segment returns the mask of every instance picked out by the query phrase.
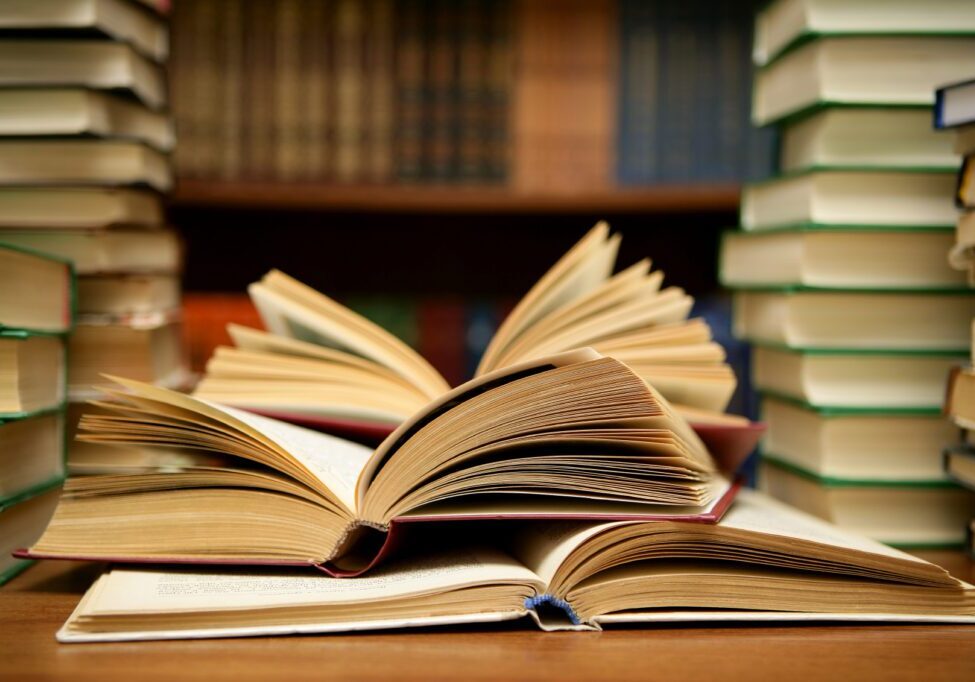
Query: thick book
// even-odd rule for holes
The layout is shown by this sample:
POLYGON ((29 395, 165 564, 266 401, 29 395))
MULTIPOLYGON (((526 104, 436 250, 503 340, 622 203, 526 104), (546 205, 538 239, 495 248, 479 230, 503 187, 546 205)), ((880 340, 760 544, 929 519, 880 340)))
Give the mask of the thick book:
POLYGON ((57 635, 61 642, 85 642, 321 633, 531 619, 544 630, 598 630, 603 627, 638 623, 767 621, 975 622, 975 590, 935 565, 833 527, 751 491, 744 491, 720 524, 707 526, 675 522, 635 523, 530 523, 509 529, 501 545, 467 543, 432 548, 428 554, 401 557, 372 576, 355 580, 315 579, 293 572, 209 572, 112 568, 94 583, 57 635))
MULTIPOLYGON (((649 259, 612 275, 620 239, 602 222, 560 259, 525 296, 495 333, 481 358, 475 376, 549 354, 587 346, 625 362, 694 423, 723 424, 754 445, 755 432, 744 419, 722 414, 737 384, 720 345, 713 341, 709 326, 702 320, 688 318, 693 301, 680 287, 663 287, 663 273, 651 271, 649 259)), ((275 270, 248 289, 269 333, 235 326, 229 329, 237 348, 219 348, 195 394, 206 399, 248 409, 326 425, 329 420, 356 421, 390 428, 450 388, 444 378, 421 356, 395 336, 320 293, 275 270)))
POLYGON ((166 114, 151 110, 141 104, 114 94, 81 88, 2 88, 0 92, 0 136, 40 137, 91 136, 102 138, 127 139, 147 144, 163 152, 171 151, 176 143, 172 120, 166 114))
POLYGON ((734 293, 734 315, 733 326, 736 336, 758 343, 787 346, 796 349, 947 351, 965 352, 970 344, 970 321, 975 315, 975 293, 955 290, 910 292, 875 290, 853 290, 792 288, 775 291, 738 291, 734 293))
POLYGON ((0 419, 22 416, 39 411, 59 407, 65 400, 66 347, 64 337, 54 334, 41 334, 17 330, 0 329, 0 419))
POLYGON ((752 231, 807 225, 888 230, 902 228, 949 228, 955 224, 958 213, 949 200, 957 183, 957 172, 931 169, 896 170, 865 170, 818 168, 813 170, 787 174, 766 181, 745 185, 741 196, 740 223, 743 230, 752 231))
POLYGON ((975 32, 968 31, 960 34, 938 36, 924 35, 896 36, 825 36, 781 55, 758 70, 754 79, 752 119, 758 125, 779 123, 809 112, 825 104, 846 106, 859 105, 912 106, 934 104, 934 90, 940 85, 970 77, 972 60, 975 56, 975 32), (924 69, 917 69, 918 63, 924 63, 924 69))
POLYGON ((756 16, 753 55, 754 64, 762 65, 776 59, 779 55, 820 37, 842 35, 862 36, 869 35, 891 36, 946 35, 975 33, 975 6, 965 0, 934 0, 920 4, 914 0, 888 0, 880 4, 855 0, 848 1, 824 0, 778 0, 769 4, 756 16))
POLYGON ((14 329, 20 331, 26 330, 45 333, 62 333, 70 330, 74 308, 74 273, 70 262, 18 244, 7 234, 0 231, 0 330, 14 329))
POLYGON ((803 468, 765 455, 760 476, 761 488, 783 502, 824 519, 843 529, 892 545, 903 547, 960 547, 965 540, 965 527, 975 513, 975 494, 942 477, 938 480, 910 480, 892 481, 874 478, 850 479, 819 476, 803 468))
POLYGON ((807 226, 780 230, 769 229, 756 232, 728 232, 723 235, 719 260, 719 277, 723 285, 732 288, 758 288, 792 286, 911 289, 963 287, 967 284, 966 274, 953 268, 944 257, 954 244, 954 236, 951 230, 920 229, 870 230, 831 230, 807 226))
POLYGON ((943 447, 957 438, 957 430, 940 412, 919 410, 910 411, 879 408, 841 409, 819 409, 800 402, 767 395, 762 398, 760 413, 770 428, 761 448, 766 456, 831 480, 914 481, 943 481, 940 453, 943 447))
POLYGON ((965 367, 959 366, 954 368, 949 377, 945 398, 944 411, 959 427, 969 430, 975 430, 975 371, 969 366, 965 367))
POLYGON ((883 409, 890 412, 901 410, 916 412, 920 410, 939 412, 944 398, 946 378, 953 367, 965 362, 967 354, 962 351, 917 352, 864 350, 846 351, 805 351, 776 346, 760 345, 754 347, 752 358, 752 384, 760 391, 780 395, 824 409, 883 409))
POLYGON ((949 478, 966 488, 975 491, 975 452, 969 442, 944 449, 942 461, 944 472, 949 478))
POLYGON ((134 141, 85 139, 73 140, 47 139, 41 140, 0 138, 0 183, 7 185, 76 185, 143 186, 162 192, 170 190, 173 183, 173 171, 166 155, 146 145, 134 141))
POLYGON ((158 193, 143 189, 91 187, 0 187, 0 228, 62 229, 71 228, 93 228, 126 225, 145 227, 157 227, 163 224, 162 200, 158 193))
POLYGON ((96 315, 127 318, 140 317, 172 313, 181 307, 181 296, 179 275, 174 274, 105 274, 101 275, 80 276, 77 280, 77 315, 96 315))
POLYGON ((0 86, 36 87, 67 86, 78 86, 102 90, 116 90, 131 94, 153 109, 164 109, 167 103, 165 79, 162 68, 139 54, 126 44, 107 41, 80 40, 0 39, 0 86))
POLYGON ((14 419, 0 414, 0 506, 11 504, 62 482, 65 475, 65 413, 61 407, 20 415, 14 419))
POLYGON ((940 129, 966 126, 975 123, 975 79, 969 79, 940 87, 935 91, 934 122, 935 127, 940 129))
POLYGON ((81 230, 56 230, 16 229, 12 228, 0 231, 0 242, 13 246, 45 253, 70 261, 78 275, 118 274, 175 273, 179 271, 182 261, 182 244, 177 232, 169 230, 113 229, 85 231, 81 230))
POLYGON ((146 384, 116 379, 130 393, 110 389, 111 401, 94 403, 112 414, 83 416, 80 438, 91 442, 173 446, 208 451, 181 467, 135 468, 124 474, 70 478, 57 513, 42 538, 24 555, 39 558, 99 558, 117 561, 316 565, 333 574, 356 574, 368 569, 390 549, 400 526, 422 521, 524 518, 682 519, 714 523, 732 500, 734 487, 719 474, 705 446, 669 404, 626 365, 584 348, 494 371, 444 394, 404 422, 375 450, 327 435, 146 384))
POLYGON ((45 486, 8 499, 0 498, 0 586, 29 566, 31 561, 12 556, 13 550, 33 542, 41 533, 50 519, 59 497, 61 478, 45 486))
POLYGON ((52 36, 105 37, 130 44, 136 50, 157 62, 165 62, 169 52, 169 35, 166 21, 157 14, 146 10, 127 0, 43 0, 39 2, 9 2, 0 15, 0 34, 16 38, 25 36, 38 37, 52 36))
POLYGON ((820 167, 865 169, 870 168, 888 169, 937 168, 945 170, 956 170, 961 159, 954 149, 952 138, 932 129, 930 108, 926 107, 896 107, 872 106, 855 108, 843 107, 825 107, 784 127, 780 135, 780 170, 786 173, 820 167))

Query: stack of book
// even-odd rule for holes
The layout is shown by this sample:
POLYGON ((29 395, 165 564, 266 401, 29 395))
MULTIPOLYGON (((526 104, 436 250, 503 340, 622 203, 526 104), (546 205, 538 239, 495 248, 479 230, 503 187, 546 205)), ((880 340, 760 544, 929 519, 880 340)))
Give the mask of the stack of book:
MULTIPOLYGON (((975 81, 968 80, 939 88, 936 93, 934 122, 938 129, 954 129, 954 151, 964 159, 955 195, 955 203, 962 212, 956 225, 954 243, 949 254, 949 261, 953 267, 967 273, 969 286, 975 285, 975 192, 973 188, 973 175, 975 171, 975 81)), ((975 426, 975 372, 970 367, 957 367, 952 373, 946 397, 945 411, 962 432, 961 442, 945 449, 944 466, 947 475, 962 486, 975 490, 975 453, 969 433, 975 426)), ((975 557, 975 517, 967 526, 967 549, 975 557)), ((972 356, 975 359, 975 333, 973 333, 972 356)))
POLYGON ((71 261, 77 274, 77 323, 69 339, 68 398, 76 404, 94 396, 93 385, 103 381, 102 374, 122 374, 174 387, 188 380, 179 336, 181 245, 177 234, 163 225, 162 195, 171 188, 173 179, 169 155, 174 146, 173 124, 165 109, 167 101, 164 70, 168 49, 168 29, 162 2, 71 0, 58 3, 15 3, 0 10, 0 178, 0 241, 71 261))
POLYGON ((975 4, 938 0, 923 6, 900 3, 885 9, 875 3, 853 2, 840 6, 816 0, 778 0, 759 14, 756 25, 753 118, 758 125, 775 125, 781 133, 780 175, 744 188, 740 231, 725 235, 720 262, 722 283, 735 289, 735 334, 753 343, 752 374, 769 432, 763 446, 763 484, 775 497, 882 541, 905 546, 960 544, 975 498, 946 479, 941 466, 940 451, 953 437, 951 425, 940 413, 946 377, 951 366, 965 359, 975 299, 962 274, 950 268, 945 260, 957 214, 950 201, 959 161, 949 141, 932 129, 933 88, 967 75, 975 54, 975 4))
POLYGON ((74 281, 70 263, 0 243, 0 584, 4 583, 25 567, 28 562, 12 558, 11 551, 38 538, 53 513, 65 472, 66 334, 71 330, 74 281))

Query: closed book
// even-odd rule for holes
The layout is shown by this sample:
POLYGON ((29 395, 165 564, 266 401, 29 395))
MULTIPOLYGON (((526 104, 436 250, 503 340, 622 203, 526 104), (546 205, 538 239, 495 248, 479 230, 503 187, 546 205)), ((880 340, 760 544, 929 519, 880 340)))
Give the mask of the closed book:
POLYGON ((38 411, 56 408, 65 401, 65 378, 66 366, 65 341, 61 336, 0 329, 0 419, 24 416, 38 411))
POLYGON ((938 88, 935 94, 934 117, 935 128, 953 128, 969 125, 975 122, 975 80, 966 80, 938 88))
POLYGON ((867 480, 879 482, 918 481, 944 481, 941 457, 942 448, 956 437, 956 428, 938 411, 862 407, 854 409, 818 408, 807 404, 766 395, 761 401, 761 417, 770 426, 761 447, 765 458, 794 466, 829 480, 867 480))
MULTIPOLYGON (((16 418, 0 417, 0 507, 9 505, 60 484, 65 476, 65 412, 60 406, 56 409, 42 410, 16 418)), ((59 383, 63 382, 63 376, 58 378, 59 383)), ((0 561, 6 560, 6 555, 0 561)))
POLYGON ((742 193, 740 215, 742 230, 753 231, 781 227, 808 225, 889 229, 894 228, 944 228, 954 226, 958 216, 957 209, 947 200, 956 184, 957 172, 928 169, 898 170, 861 170, 828 168, 786 174, 766 181, 746 185, 742 193))
POLYGON ((963 0, 936 0, 922 4, 908 0, 885 1, 882 6, 863 1, 837 2, 830 0, 777 0, 766 5, 756 16, 753 56, 755 64, 762 65, 799 46, 822 37, 845 35, 862 36, 872 34, 886 36, 904 35, 909 36, 930 34, 937 35, 967 34, 975 31, 975 9, 963 0))
POLYGON ((164 75, 160 67, 137 53, 130 47, 121 43, 85 40, 66 40, 0 39, 0 86, 81 86, 95 89, 118 90, 131 93, 152 109, 163 109, 167 101, 164 75))
POLYGON ((166 21, 158 15, 126 0, 42 0, 38 2, 15 2, 6 7, 0 17, 0 33, 14 37, 35 36, 93 35, 127 43, 142 54, 157 62, 165 62, 169 53, 169 36, 166 21))
POLYGON ((826 104, 847 106, 869 104, 891 106, 934 105, 934 90, 942 84, 970 77, 971 62, 975 54, 975 35, 963 34, 939 36, 828 36, 803 44, 761 67, 755 77, 752 118, 757 125, 778 123, 826 104), (924 62, 924 69, 916 69, 917 62, 924 62))
POLYGON ((70 330, 74 311, 74 275, 71 264, 64 259, 51 256, 44 252, 32 249, 27 245, 20 245, 6 233, 0 233, 0 330, 27 330, 49 333, 62 333, 70 330))
POLYGON ((0 584, 5 583, 29 566, 31 562, 22 558, 17 558, 12 555, 13 550, 33 542, 42 533, 56 506, 60 493, 61 479, 46 487, 8 501, 0 501, 0 584))
POLYGON ((765 230, 757 232, 728 232, 723 235, 719 260, 719 277, 725 286, 735 288, 753 288, 797 286, 824 287, 913 289, 960 287, 966 284, 965 274, 953 269, 943 256, 953 246, 954 238, 950 230, 912 230, 906 229, 857 231, 853 228, 835 230, 800 227, 786 230, 765 230))
POLYGON ((179 276, 175 274, 124 274, 87 275, 79 277, 77 281, 77 311, 79 315, 104 315, 116 317, 127 317, 166 313, 179 309, 181 304, 181 297, 179 276))
POLYGON ((24 230, 11 229, 0 232, 0 241, 10 245, 47 253, 72 263, 76 274, 83 275, 114 273, 173 273, 179 270, 182 260, 182 248, 179 236, 172 230, 111 229, 90 231, 74 230, 24 230))
POLYGON ((76 187, 0 187, 0 228, 58 229, 71 228, 93 228, 123 225, 157 227, 163 224, 162 200, 158 194, 149 190, 126 188, 76 187))
POLYGON ((894 546, 907 547, 960 547, 964 541, 966 524, 975 512, 975 494, 947 480, 896 481, 828 478, 816 475, 802 468, 766 457, 763 462, 760 488, 774 497, 790 505, 819 517, 845 530, 866 536, 894 546))
POLYGON ((734 294, 734 331, 738 336, 754 342, 808 349, 965 351, 970 343, 970 320, 975 314, 975 294, 964 291, 927 292, 811 290, 799 288, 774 292, 740 291, 734 294))
POLYGON ((759 390, 803 402, 820 409, 909 411, 939 411, 944 399, 946 379, 952 368, 966 360, 965 351, 950 351, 919 353, 866 349, 858 351, 806 351, 774 346, 754 346, 752 360, 752 383, 759 390))

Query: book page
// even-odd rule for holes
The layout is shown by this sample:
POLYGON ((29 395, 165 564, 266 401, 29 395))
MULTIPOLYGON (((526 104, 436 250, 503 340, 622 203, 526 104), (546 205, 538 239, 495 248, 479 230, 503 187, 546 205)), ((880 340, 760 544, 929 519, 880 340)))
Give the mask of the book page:
POLYGON ((537 576, 509 556, 494 549, 454 549, 427 556, 391 562, 366 576, 353 579, 330 578, 310 570, 273 571, 157 571, 114 569, 102 578, 86 609, 89 614, 121 613, 211 612, 250 609, 353 604, 418 596, 479 585, 506 583, 540 585, 537 576))
POLYGON ((276 443, 327 485, 343 504, 352 512, 356 511, 355 489, 358 478, 373 452, 370 448, 350 441, 237 409, 197 399, 201 402, 223 412, 255 429, 276 443))

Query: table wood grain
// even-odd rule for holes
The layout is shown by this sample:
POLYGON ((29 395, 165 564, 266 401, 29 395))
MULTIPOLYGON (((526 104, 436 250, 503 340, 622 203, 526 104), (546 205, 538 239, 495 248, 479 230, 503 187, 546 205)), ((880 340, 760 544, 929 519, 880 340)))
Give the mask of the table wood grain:
MULTIPOLYGON (((681 682, 704 680, 896 680, 975 680, 975 626, 759 626, 711 627, 661 626, 590 633, 541 633, 529 624, 340 635, 109 644, 59 645, 53 636, 101 568, 97 565, 48 562, 34 566, 0 590, 0 680, 101 680, 110 681, 195 679, 240 681, 278 679, 431 681, 436 680, 675 680, 681 682)), ((968 582, 975 578, 974 566, 958 553, 925 554, 968 582)))

